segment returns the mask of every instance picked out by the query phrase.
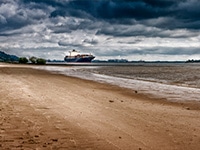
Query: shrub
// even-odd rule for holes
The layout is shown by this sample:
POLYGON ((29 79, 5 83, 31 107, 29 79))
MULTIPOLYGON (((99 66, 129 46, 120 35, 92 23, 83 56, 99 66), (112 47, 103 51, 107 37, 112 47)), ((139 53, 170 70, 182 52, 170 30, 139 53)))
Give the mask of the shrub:
POLYGON ((42 65, 46 64, 46 60, 42 58, 38 58, 36 61, 36 63, 42 65))
POLYGON ((30 58, 29 59, 32 64, 35 64, 37 60, 37 58, 33 56, 30 58))
POLYGON ((25 57, 20 57, 19 59, 19 63, 24 64, 26 64, 28 61, 29 60, 25 57))

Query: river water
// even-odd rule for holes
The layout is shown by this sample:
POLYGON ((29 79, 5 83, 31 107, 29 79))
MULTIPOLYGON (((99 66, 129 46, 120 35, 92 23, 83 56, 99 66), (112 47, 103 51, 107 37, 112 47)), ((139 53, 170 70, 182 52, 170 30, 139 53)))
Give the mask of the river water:
POLYGON ((105 63, 103 64, 92 63, 88 64, 56 65, 51 66, 51 65, 37 67, 38 69, 42 69, 47 70, 52 72, 85 79, 105 83, 107 83, 118 86, 131 89, 138 92, 145 94, 149 94, 150 96, 155 97, 164 98, 171 101, 200 101, 200 64, 178 63, 127 63, 117 64, 105 63))

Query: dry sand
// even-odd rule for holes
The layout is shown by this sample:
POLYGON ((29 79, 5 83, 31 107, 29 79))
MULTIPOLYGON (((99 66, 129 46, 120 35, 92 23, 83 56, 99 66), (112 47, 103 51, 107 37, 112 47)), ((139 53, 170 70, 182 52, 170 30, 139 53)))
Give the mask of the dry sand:
POLYGON ((43 71, 32 69, 28 66, 12 65, 8 65, 0 64, 0 150, 14 150, 45 149, 61 150, 71 149, 112 150, 161 150, 159 149, 168 150, 176 149, 181 150, 200 150, 200 113, 198 103, 188 104, 180 104, 170 103, 157 99, 151 99, 146 96, 134 92, 130 90, 117 87, 105 84, 98 83, 51 73, 43 71))

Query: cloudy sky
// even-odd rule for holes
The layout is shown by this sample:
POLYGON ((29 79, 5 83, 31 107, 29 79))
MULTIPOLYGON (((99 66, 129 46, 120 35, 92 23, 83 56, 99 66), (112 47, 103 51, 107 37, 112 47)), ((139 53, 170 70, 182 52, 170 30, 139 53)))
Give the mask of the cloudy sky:
POLYGON ((75 49, 79 50, 83 53, 91 53, 95 55, 97 59, 108 59, 112 58, 134 60, 177 60, 200 59, 200 0, 0 0, 0 51, 20 56, 24 56, 28 57, 32 56, 41 57, 48 59, 63 59, 70 49, 75 49))

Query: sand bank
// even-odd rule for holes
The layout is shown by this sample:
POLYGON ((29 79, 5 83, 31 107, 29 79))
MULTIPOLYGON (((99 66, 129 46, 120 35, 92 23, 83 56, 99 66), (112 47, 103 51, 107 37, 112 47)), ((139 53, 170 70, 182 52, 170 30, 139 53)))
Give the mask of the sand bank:
POLYGON ((193 105, 169 103, 162 100, 154 99, 139 94, 130 90, 109 85, 65 76, 51 73, 44 71, 32 69, 28 66, 12 65, 8 65, 0 64, 0 149, 102 149, 109 150, 120 149, 124 150, 141 149, 163 150, 180 149, 200 149, 200 118, 199 107, 192 107, 193 105))

